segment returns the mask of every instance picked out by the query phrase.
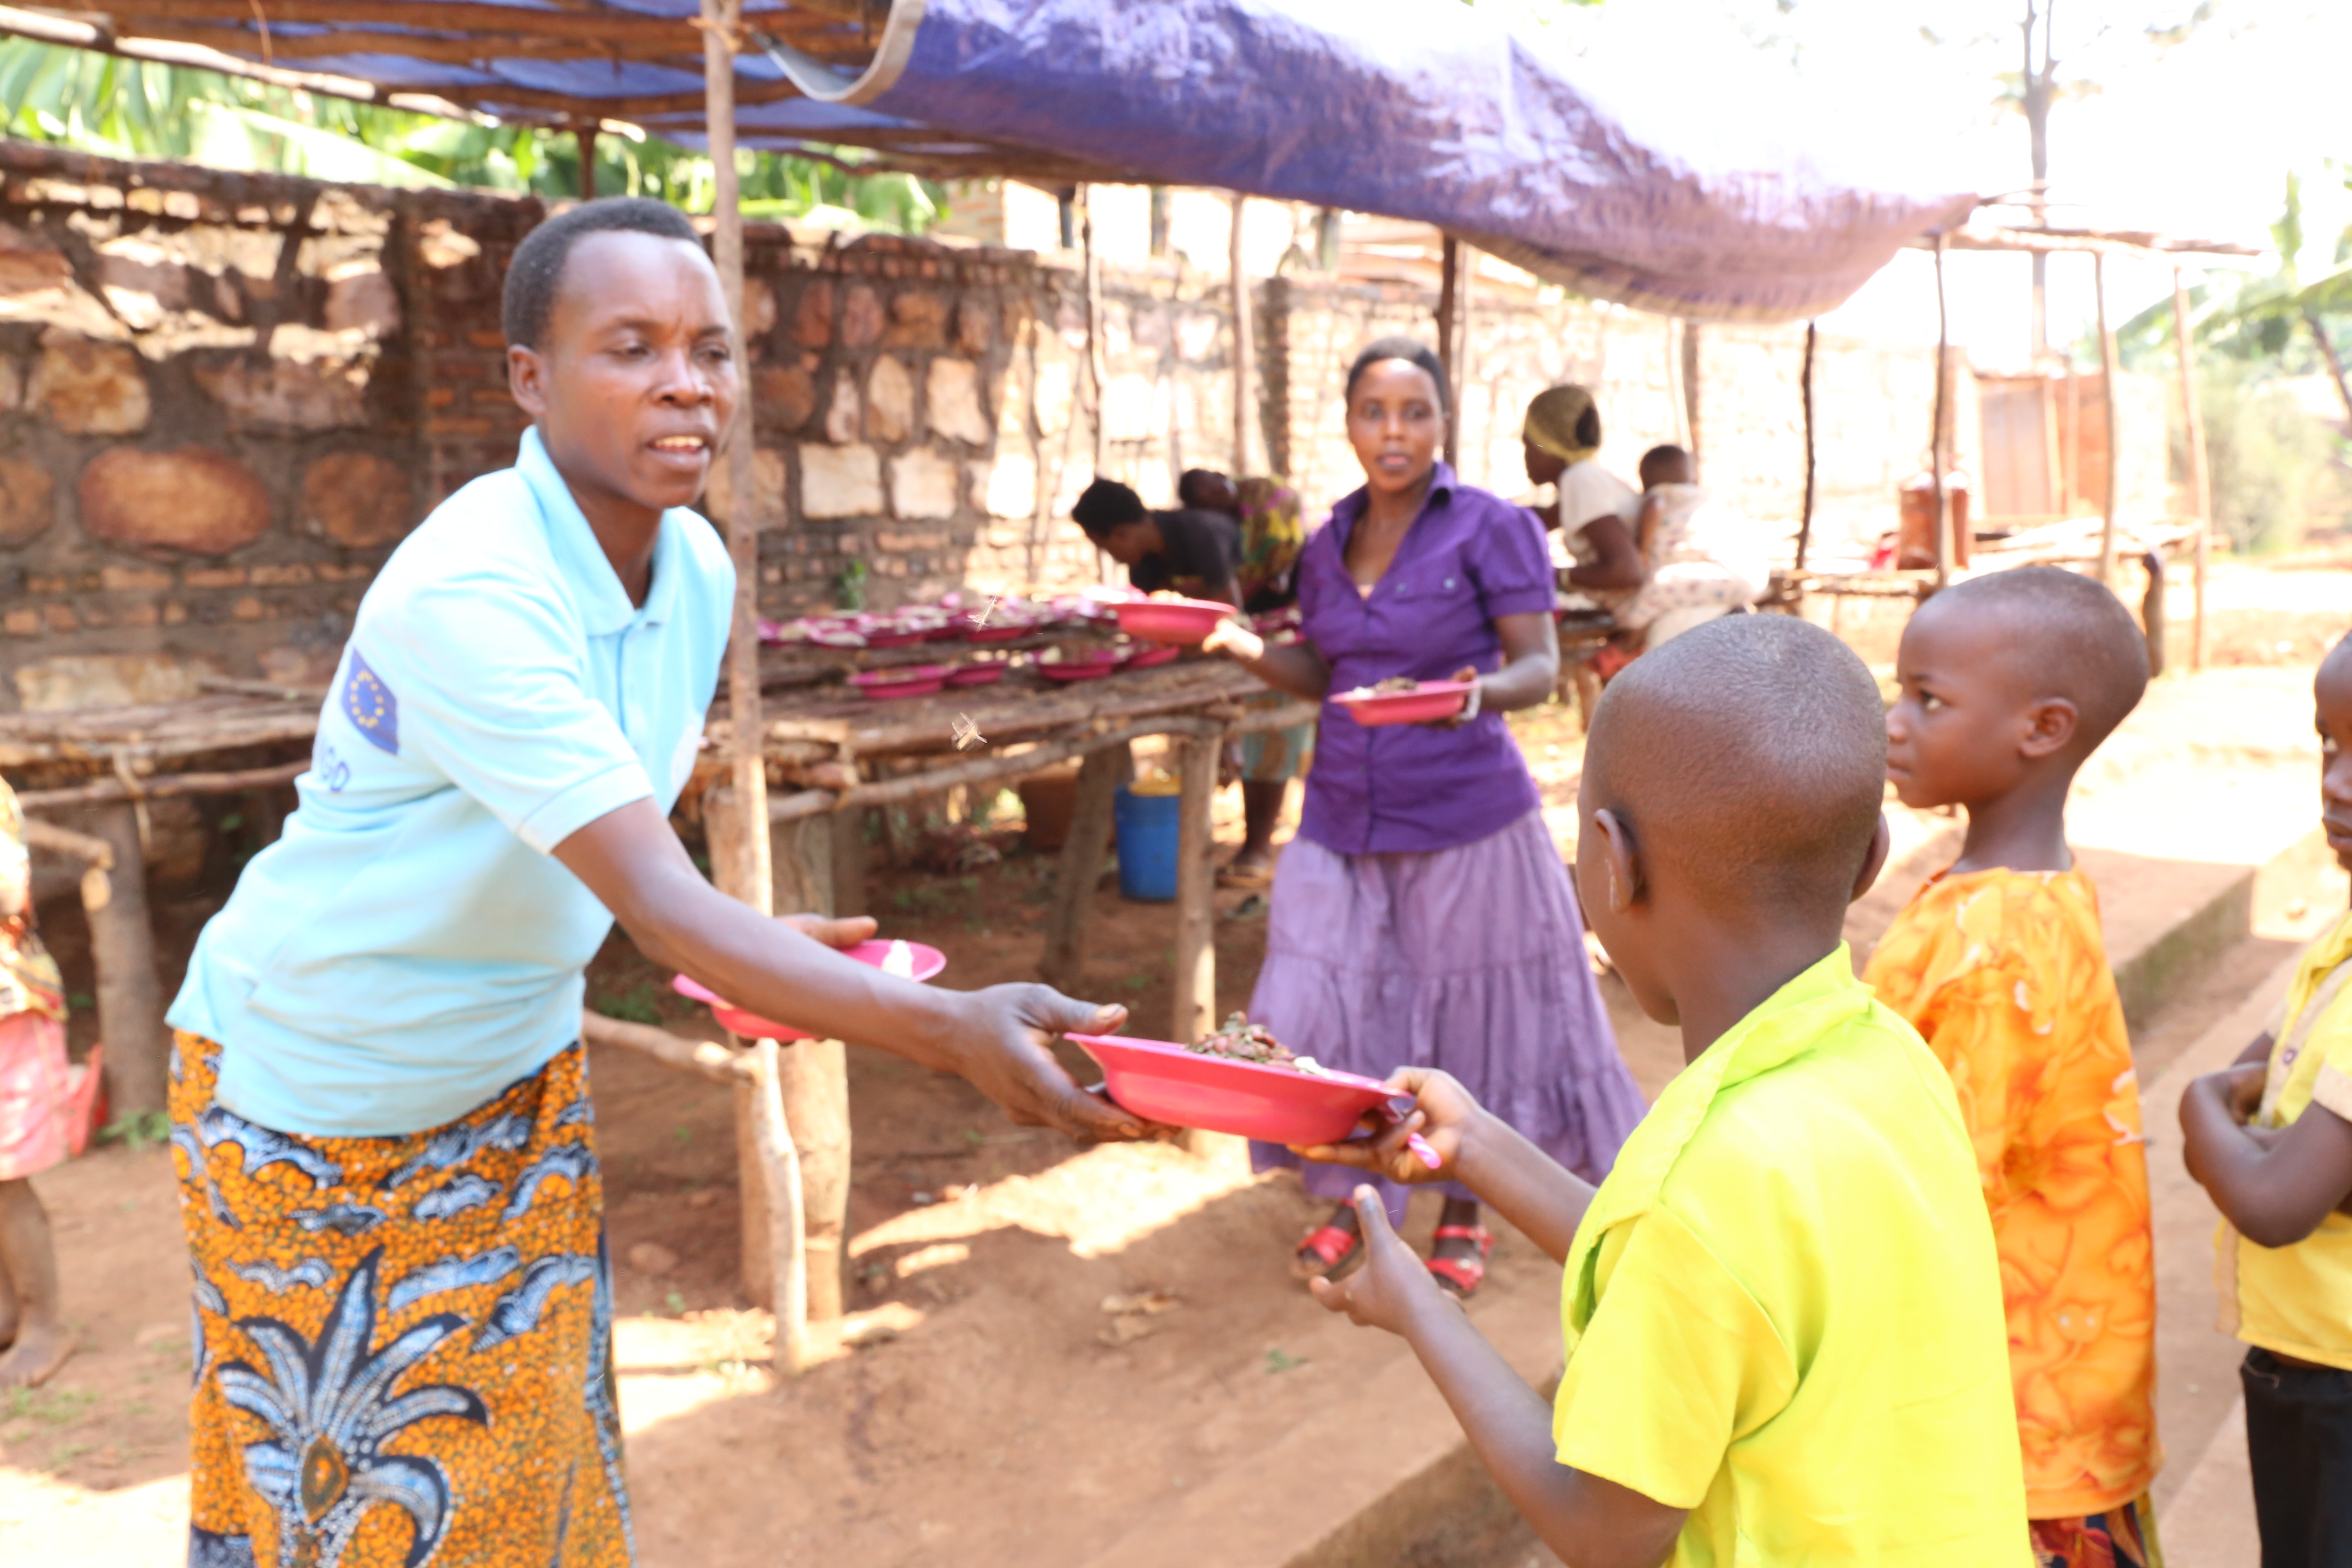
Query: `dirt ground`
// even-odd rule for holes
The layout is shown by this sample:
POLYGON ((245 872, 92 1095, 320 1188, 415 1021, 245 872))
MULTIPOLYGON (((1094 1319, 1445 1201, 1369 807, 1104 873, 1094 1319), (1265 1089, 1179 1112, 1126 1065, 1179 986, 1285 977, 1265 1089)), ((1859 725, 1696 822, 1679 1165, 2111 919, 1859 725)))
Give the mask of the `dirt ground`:
MULTIPOLYGON (((1023 1562, 1046 1568, 1084 1563, 1140 1508, 1251 1454, 1391 1354, 1384 1342, 1320 1311, 1286 1272, 1286 1253, 1318 1212, 1296 1187, 1162 1146, 1076 1152, 1052 1134, 1013 1127, 967 1086, 872 1051, 850 1051, 855 1170, 847 1342, 796 1384, 778 1387, 764 1370, 768 1321, 739 1295, 731 1111, 723 1089, 625 1053, 600 1053, 593 1065, 619 1300, 622 1397, 643 1557, 649 1568, 718 1568, 814 1558, 863 1564, 1023 1562), (1106 1303, 1155 1297, 1165 1310, 1111 1312, 1106 1303)), ((0 1530, 11 1562, 78 1560, 100 1568, 177 1560, 184 1528, 186 1279, 167 1152, 118 1146, 40 1180, 55 1218, 81 1352, 48 1388, 0 1399, 0 1530)), ((1000 865, 958 878, 877 867, 867 897, 886 932, 940 946, 956 987, 1033 977, 1054 861, 1013 846, 1000 865)), ((2267 609, 2252 583, 2216 595, 2216 663, 2307 664, 2352 622, 2347 562, 2327 559, 2268 580, 2299 579, 2267 609)), ((1173 908, 1129 902, 1108 879, 1096 895, 1083 995, 1129 1004, 1139 1032, 1161 1032, 1167 1018, 1173 908)), ((591 1001, 688 1035, 716 1032, 618 937, 591 970, 591 1001)), ((1549 706, 1515 719, 1556 837, 1570 845, 1581 739, 1571 710, 1549 706)), ((1217 931, 1219 1011, 1244 1005, 1264 948, 1265 921, 1227 893, 1217 931)), ((1637 1016, 1620 985, 1602 987, 1636 1078, 1653 1096, 1680 1066, 1674 1037, 1637 1016)), ((1522 1237, 1504 1233, 1479 1310, 1557 1288, 1557 1272, 1522 1237)), ((2243 978, 2228 964, 2200 986, 2191 1006, 2141 1043, 2152 1072, 2243 978)), ((1845 630, 1868 658, 1890 659, 1900 620, 1873 610, 1845 630)), ((162 925, 169 953, 181 954, 212 905, 196 899, 170 906, 162 925)), ((88 990, 85 943, 68 913, 49 927, 74 989, 88 990)), ((1237 799, 1221 802, 1220 837, 1238 842, 1237 799)), ((1424 1246, 1433 1209, 1418 1205, 1408 1236, 1424 1246)))

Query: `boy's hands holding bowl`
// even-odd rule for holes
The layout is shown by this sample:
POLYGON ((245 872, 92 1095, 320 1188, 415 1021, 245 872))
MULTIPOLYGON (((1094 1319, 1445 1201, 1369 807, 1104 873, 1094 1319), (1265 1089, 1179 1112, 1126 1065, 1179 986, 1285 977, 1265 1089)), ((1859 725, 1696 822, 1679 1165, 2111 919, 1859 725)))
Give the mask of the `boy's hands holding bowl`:
POLYGON ((1359 1186, 1353 1196, 1366 1252, 1363 1265, 1338 1280, 1318 1276, 1309 1281, 1310 1291, 1328 1310, 1347 1313, 1354 1323, 1410 1336, 1417 1322, 1428 1321, 1430 1313, 1459 1310, 1414 1253, 1391 1227, 1381 1200, 1370 1186, 1359 1186))
POLYGON ((1458 1164, 1467 1134, 1486 1113, 1458 1080, 1435 1068, 1400 1068, 1386 1082, 1392 1094, 1413 1096, 1415 1105, 1399 1120, 1391 1121, 1381 1107, 1364 1114, 1358 1126, 1372 1135, 1336 1144, 1294 1147, 1292 1152, 1311 1162, 1354 1166, 1405 1184, 1459 1180, 1458 1164), (1411 1141, 1416 1132, 1440 1162, 1433 1167, 1411 1148, 1411 1141))

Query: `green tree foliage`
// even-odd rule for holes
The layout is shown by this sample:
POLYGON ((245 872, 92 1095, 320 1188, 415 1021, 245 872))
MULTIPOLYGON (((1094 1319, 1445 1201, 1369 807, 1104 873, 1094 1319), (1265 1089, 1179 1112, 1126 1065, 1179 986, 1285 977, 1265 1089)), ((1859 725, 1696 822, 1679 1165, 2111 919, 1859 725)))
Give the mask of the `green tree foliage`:
MULTIPOLYGON (((453 120, 346 100, 211 72, 5 37, 0 40, 0 130, 12 136, 115 157, 181 160, 213 167, 404 186, 472 186, 551 198, 577 196, 582 191, 579 142, 571 133, 533 127, 453 120)), ((908 174, 858 172, 859 150, 845 149, 824 158, 739 152, 738 173, 746 216, 913 233, 929 227, 944 210, 942 188, 908 174)), ((708 155, 657 138, 611 133, 596 137, 595 191, 645 195, 701 212, 711 205, 715 171, 708 155)))

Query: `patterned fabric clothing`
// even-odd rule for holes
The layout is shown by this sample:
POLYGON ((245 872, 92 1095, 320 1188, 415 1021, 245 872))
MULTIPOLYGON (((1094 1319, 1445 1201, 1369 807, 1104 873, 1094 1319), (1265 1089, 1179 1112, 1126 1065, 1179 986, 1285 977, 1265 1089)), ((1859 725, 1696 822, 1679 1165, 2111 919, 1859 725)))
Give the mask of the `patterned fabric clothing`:
POLYGON ((2156 1510, 2146 1494, 2093 1515, 2032 1521, 2029 1526, 2038 1568, 2163 1568, 2163 1559, 2155 1531, 2156 1510))
POLYGON ((1254 476, 1234 481, 1239 508, 1240 555, 1236 571, 1245 612, 1260 615, 1297 602, 1296 567, 1306 540, 1298 493, 1278 479, 1254 476))
POLYGON ((611 1360, 612 1300, 583 1049, 576 1043, 473 1112, 425 1133, 378 1138, 300 1137, 250 1124, 215 1100, 221 1047, 181 1031, 172 1064, 173 1137, 194 1277, 190 1568, 628 1568, 634 1558, 611 1360))
POLYGON ((2013 1385, 2024 1459, 2029 1518, 2095 1514, 2140 1495, 2162 1464, 2153 1407, 2155 1296, 2148 1177, 2132 1056, 2119 998, 2105 956, 2095 889, 2083 874, 1993 870, 1933 879, 1900 914, 1871 959, 1864 976, 1885 1004, 1913 1024, 1950 1073, 1973 1147, 2000 1259, 2013 1385))
MULTIPOLYGON (((1314 721, 1276 730, 1251 731, 1240 737, 1241 777, 1244 782, 1281 782, 1306 776, 1311 764, 1318 727, 1314 721)), ((1295 700, 1283 693, 1269 691, 1253 695, 1243 702, 1244 709, 1268 710, 1282 707, 1295 700)))
POLYGON ((23 811, 11 786, 0 779, 0 1018, 29 1012, 61 1023, 66 1016, 65 995, 58 965, 43 946, 33 927, 28 853, 23 811))

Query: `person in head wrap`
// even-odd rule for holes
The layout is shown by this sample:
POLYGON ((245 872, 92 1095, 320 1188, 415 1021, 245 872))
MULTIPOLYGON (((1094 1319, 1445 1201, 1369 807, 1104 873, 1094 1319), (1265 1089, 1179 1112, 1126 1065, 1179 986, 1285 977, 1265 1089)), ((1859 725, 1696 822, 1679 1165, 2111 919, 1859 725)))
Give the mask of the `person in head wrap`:
POLYGON ((1591 391, 1578 384, 1561 384, 1545 390, 1530 403, 1522 428, 1526 471, 1531 483, 1555 486, 1555 501, 1532 509, 1554 535, 1554 563, 1566 569, 1565 584, 1604 605, 1612 605, 1641 587, 1647 574, 1632 531, 1642 503, 1639 493, 1600 465, 1595 458, 1602 439, 1601 419, 1591 391))
POLYGON ((50 1224, 29 1178, 61 1163, 77 1151, 73 1122, 78 1113, 87 1127, 88 1105, 78 1100, 65 1047, 66 997, 58 967, 36 934, 25 817, 9 784, 0 780, 0 1393, 37 1386, 54 1373, 74 1350, 75 1337, 60 1314, 58 1272, 50 1224))

